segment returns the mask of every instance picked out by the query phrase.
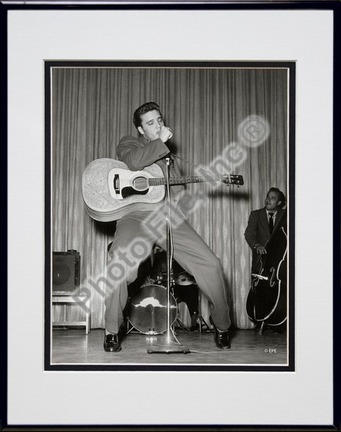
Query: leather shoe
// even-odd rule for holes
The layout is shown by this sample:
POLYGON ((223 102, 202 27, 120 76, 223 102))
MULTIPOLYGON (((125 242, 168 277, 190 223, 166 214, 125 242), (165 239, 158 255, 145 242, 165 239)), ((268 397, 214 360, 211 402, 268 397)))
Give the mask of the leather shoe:
POLYGON ((104 350, 107 352, 117 352, 121 351, 122 347, 121 347, 119 338, 118 334, 107 334, 106 336, 105 334, 104 345, 104 350))
POLYGON ((230 340, 229 330, 223 331, 219 330, 215 325, 211 318, 210 317, 210 321, 214 328, 214 339, 216 346, 220 349, 230 349, 231 345, 230 340))

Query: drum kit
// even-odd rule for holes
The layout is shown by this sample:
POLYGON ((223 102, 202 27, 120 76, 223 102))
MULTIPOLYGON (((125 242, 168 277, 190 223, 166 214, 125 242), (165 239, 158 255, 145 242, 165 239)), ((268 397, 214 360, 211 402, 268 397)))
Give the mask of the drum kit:
MULTIPOLYGON (((144 334, 151 335, 163 334, 167 329, 166 317, 167 311, 167 255, 165 251, 154 251, 153 263, 148 282, 135 291, 131 297, 128 304, 128 319, 131 326, 139 332, 144 334)), ((177 324, 189 331, 194 330, 184 325, 179 318, 177 304, 181 301, 185 301, 191 316, 198 317, 198 287, 193 276, 188 273, 174 260, 172 262, 171 281, 170 304, 170 324, 173 328, 177 324)))

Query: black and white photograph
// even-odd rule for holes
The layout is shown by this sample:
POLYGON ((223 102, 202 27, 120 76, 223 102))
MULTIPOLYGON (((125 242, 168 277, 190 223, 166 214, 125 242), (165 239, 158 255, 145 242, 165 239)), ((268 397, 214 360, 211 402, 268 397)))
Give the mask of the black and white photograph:
POLYGON ((50 320, 46 320, 50 337, 50 365, 150 365, 197 365, 201 367, 235 365, 293 367, 293 341, 288 337, 292 324, 294 286, 289 263, 294 250, 293 225, 288 217, 295 178, 287 173, 294 168, 294 123, 294 64, 271 63, 267 64, 145 64, 51 64, 46 65, 48 123, 46 149, 51 196, 45 198, 50 212, 45 230, 51 233, 50 242, 51 271, 47 271, 47 294, 50 320))
POLYGON ((13 427, 103 428, 154 429, 183 427, 220 429, 273 427, 286 429, 321 426, 325 431, 339 424, 337 412, 337 375, 340 363, 336 353, 339 278, 335 242, 339 235, 335 179, 338 171, 335 135, 340 125, 333 120, 334 92, 339 80, 333 80, 335 18, 332 8, 258 7, 139 5, 54 7, 25 4, 7 7, 6 37, 8 118, 4 133, 8 135, 8 288, 2 301, 6 367, 3 372, 7 399, 2 424, 13 427))

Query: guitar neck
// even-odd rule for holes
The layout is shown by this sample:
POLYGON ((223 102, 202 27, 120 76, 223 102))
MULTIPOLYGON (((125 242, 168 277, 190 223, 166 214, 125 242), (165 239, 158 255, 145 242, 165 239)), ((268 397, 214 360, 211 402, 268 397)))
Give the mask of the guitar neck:
MULTIPOLYGON (((211 176, 207 177, 199 176, 184 176, 180 177, 170 177, 169 182, 172 185, 178 185, 194 183, 199 183, 215 181, 222 181, 222 177, 220 176, 211 176)), ((150 186, 154 186, 165 185, 166 183, 166 179, 164 178, 150 178, 149 180, 149 184, 150 186)))

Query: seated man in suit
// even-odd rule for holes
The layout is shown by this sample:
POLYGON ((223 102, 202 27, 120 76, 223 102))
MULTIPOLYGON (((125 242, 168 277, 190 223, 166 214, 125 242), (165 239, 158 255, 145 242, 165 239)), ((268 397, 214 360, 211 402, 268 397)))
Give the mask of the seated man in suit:
POLYGON ((272 187, 267 193, 265 201, 265 207, 251 212, 246 230, 245 231, 245 236, 246 240, 253 252, 252 267, 252 272, 255 272, 255 268, 259 259, 259 255, 267 253, 266 245, 276 224, 278 224, 284 212, 283 208, 286 203, 285 195, 278 188, 272 187))

